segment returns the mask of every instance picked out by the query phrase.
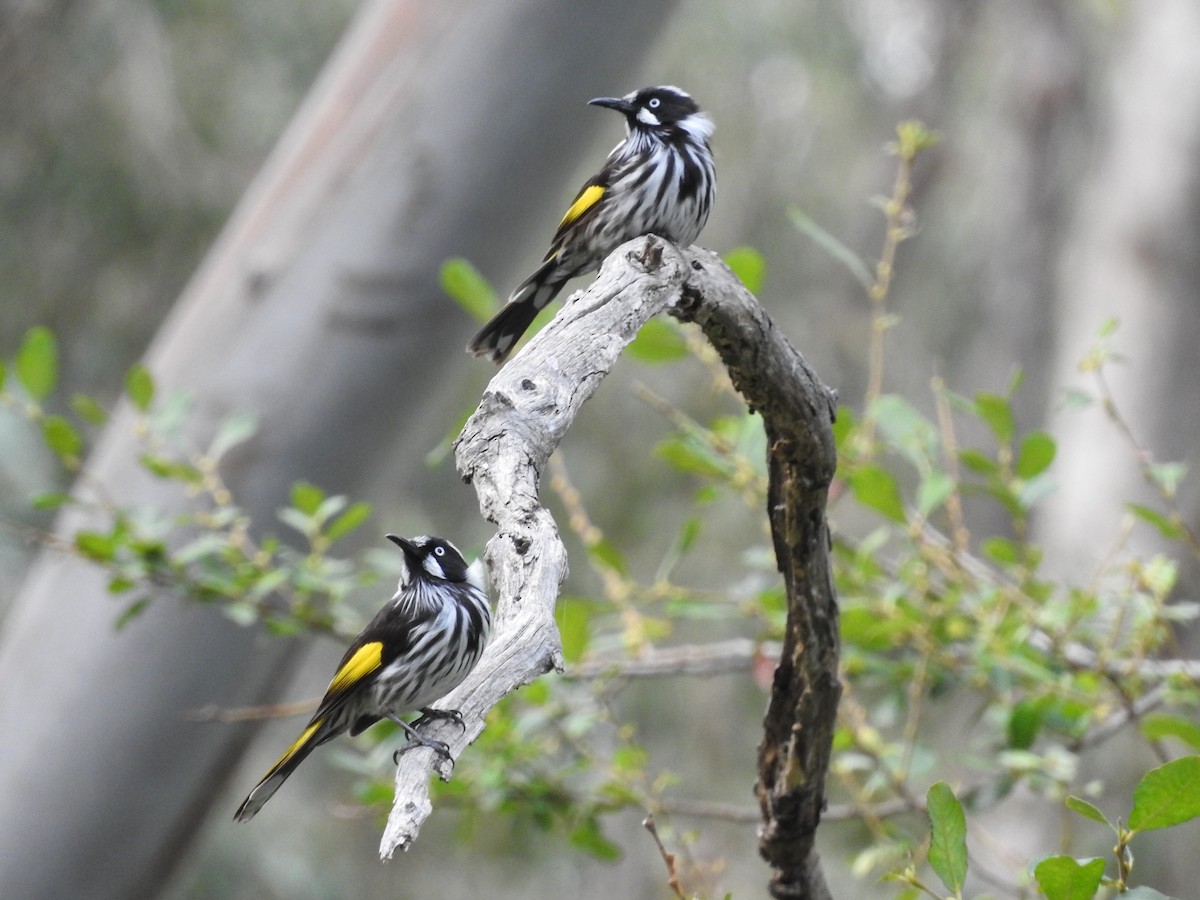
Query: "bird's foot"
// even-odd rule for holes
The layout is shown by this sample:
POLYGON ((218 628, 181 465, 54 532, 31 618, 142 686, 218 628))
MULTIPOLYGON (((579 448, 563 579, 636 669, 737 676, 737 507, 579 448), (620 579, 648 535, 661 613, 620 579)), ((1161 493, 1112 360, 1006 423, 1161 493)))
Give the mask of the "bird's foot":
POLYGON ((423 714, 412 723, 412 727, 417 728, 421 727, 426 721, 443 720, 453 721, 465 734, 466 726, 461 711, 454 709, 423 708, 419 711, 423 714))
POLYGON ((447 744, 443 742, 418 736, 409 735, 409 742, 396 749, 393 755, 393 763, 398 765, 401 755, 419 746, 429 748, 452 764, 455 762, 447 744))
MULTIPOLYGON (((418 733, 413 726, 399 718, 395 718, 396 723, 405 731, 409 742, 396 750, 393 755, 393 762, 398 765, 400 756, 409 751, 419 746, 427 747, 453 765, 454 760, 446 743, 425 737, 418 733)), ((431 710, 423 710, 423 719, 431 710)), ((461 714, 453 711, 457 714, 457 718, 461 719, 461 714)), ((433 711, 447 713, 452 711, 433 711)))

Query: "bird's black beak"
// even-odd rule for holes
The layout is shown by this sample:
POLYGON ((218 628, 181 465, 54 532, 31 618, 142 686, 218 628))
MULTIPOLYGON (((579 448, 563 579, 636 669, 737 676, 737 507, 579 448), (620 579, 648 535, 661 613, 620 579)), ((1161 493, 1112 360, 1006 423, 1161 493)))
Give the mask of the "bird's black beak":
POLYGON ((406 557, 412 558, 417 555, 417 549, 408 539, 389 533, 385 537, 394 543, 404 551, 406 557))
POLYGON ((594 105, 612 109, 627 115, 632 114, 634 110, 633 103, 623 98, 596 98, 588 101, 588 105, 594 105))

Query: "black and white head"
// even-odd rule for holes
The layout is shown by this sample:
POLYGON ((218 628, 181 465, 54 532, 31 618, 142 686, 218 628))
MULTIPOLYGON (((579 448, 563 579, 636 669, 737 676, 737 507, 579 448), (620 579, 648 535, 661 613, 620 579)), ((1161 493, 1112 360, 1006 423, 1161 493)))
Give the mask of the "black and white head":
POLYGON ((702 143, 707 142, 714 132, 714 127, 710 119, 702 112, 690 95, 675 86, 656 86, 642 89, 618 98, 598 98, 591 100, 589 104, 609 108, 622 113, 625 117, 628 133, 654 134, 664 140, 685 136, 702 143))
POLYGON ((451 542, 442 538, 422 535, 406 539, 390 533, 386 537, 400 547, 404 554, 405 569, 400 580, 401 589, 417 579, 434 580, 460 583, 472 580, 472 567, 468 566, 458 548, 451 542))

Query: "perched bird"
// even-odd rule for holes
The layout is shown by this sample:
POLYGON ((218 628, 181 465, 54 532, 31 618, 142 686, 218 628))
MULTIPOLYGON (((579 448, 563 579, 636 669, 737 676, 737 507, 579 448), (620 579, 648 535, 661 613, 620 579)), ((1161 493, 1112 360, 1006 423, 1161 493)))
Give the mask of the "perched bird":
POLYGON ((419 709, 425 718, 450 718, 462 724, 458 710, 435 710, 427 707, 458 686, 477 663, 490 636, 492 619, 479 565, 468 567, 457 547, 442 538, 423 536, 406 539, 390 534, 386 536, 403 550, 405 567, 394 596, 355 639, 342 659, 314 715, 298 737, 247 796, 234 815, 237 822, 249 821, 314 748, 346 732, 355 736, 384 717, 403 727, 410 741, 397 754, 418 745, 429 747, 449 759, 449 749, 444 743, 424 738, 399 717, 419 709))
POLYGON ((648 87, 620 98, 596 98, 588 103, 616 110, 625 116, 628 136, 612 150, 599 172, 584 184, 558 226, 542 265, 515 289, 504 306, 469 343, 468 351, 498 363, 504 360, 540 310, 555 298, 567 280, 596 270, 611 251, 626 241, 651 232, 684 248, 695 241, 709 216, 715 193, 715 168, 709 142, 715 127, 690 96, 675 86, 648 87))

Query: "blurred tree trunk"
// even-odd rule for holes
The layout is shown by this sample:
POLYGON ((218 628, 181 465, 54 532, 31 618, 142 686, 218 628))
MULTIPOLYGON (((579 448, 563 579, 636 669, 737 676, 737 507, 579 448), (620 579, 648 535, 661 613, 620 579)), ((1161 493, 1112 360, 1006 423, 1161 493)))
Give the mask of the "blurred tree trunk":
MULTIPOLYGON (((1045 502, 1035 523, 1050 572, 1084 583, 1114 553, 1126 502, 1159 503, 1142 479, 1131 447, 1100 407, 1061 409, 1062 390, 1077 385, 1096 396, 1096 385, 1077 366, 1098 341, 1102 323, 1114 317, 1122 323, 1111 343, 1121 359, 1106 371, 1121 413, 1157 461, 1188 460, 1194 468, 1199 431, 1194 411, 1200 388, 1200 303, 1200 152, 1200 6, 1192 0, 1142 0, 1122 8, 1111 55, 1093 78, 1094 114, 1090 152, 1076 155, 1082 181, 1065 218, 1069 230, 1058 254, 1047 414, 1059 445, 1054 470, 1060 489, 1045 502)), ((1138 869, 1156 873, 1155 887, 1176 896, 1192 895, 1198 870, 1186 833, 1174 829, 1163 832, 1139 852, 1138 869)), ((1085 765, 1119 791, 1131 791, 1139 773, 1155 763, 1150 757, 1132 761, 1116 745, 1085 765)), ((1016 807, 1005 840, 1035 856, 1047 846, 1047 838, 1016 807)), ((1126 550, 1151 555, 1161 543, 1149 528, 1137 528, 1126 543, 1126 550)), ((1194 490, 1183 510, 1195 522, 1194 490)))
MULTIPOLYGON (((1200 393, 1200 116, 1200 8, 1193 0, 1140 0, 1127 6, 1123 30, 1107 80, 1105 118, 1076 213, 1076 229, 1062 269, 1055 365, 1058 385, 1079 385, 1095 394, 1095 385, 1076 368, 1110 317, 1121 321, 1112 343, 1121 359, 1106 371, 1120 412, 1155 462, 1186 461, 1191 475, 1179 503, 1193 529, 1200 520, 1195 479, 1200 432, 1195 402, 1200 393)), ((1060 443, 1055 469, 1060 485, 1040 522, 1047 560, 1085 579, 1112 552, 1127 502, 1162 503, 1142 480, 1132 448, 1099 408, 1059 411, 1054 428, 1060 443)), ((1195 830, 1167 829, 1139 851, 1138 869, 1156 873, 1155 888, 1174 896, 1194 896, 1200 865, 1194 852, 1195 830)), ((1152 529, 1139 526, 1130 537, 1128 547, 1148 556, 1164 547, 1152 529)), ((1142 759, 1126 769, 1120 790, 1132 790, 1134 777, 1155 761, 1142 759)), ((1195 657, 1200 639, 1194 626, 1180 640, 1182 655, 1195 657)), ((1180 593, 1195 596, 1197 571, 1194 561, 1180 593)), ((1116 762, 1119 747, 1106 758, 1116 762)), ((1165 552, 1179 559, 1178 547, 1165 552)))
MULTIPOLYGON (((305 477, 333 490, 354 492, 393 466, 394 438, 423 405, 446 400, 438 385, 454 367, 473 365, 462 351, 472 325, 439 291, 436 273, 446 256, 463 255, 500 272, 531 236, 520 224, 567 162, 590 96, 630 87, 627 71, 652 39, 670 5, 636 3, 564 4, 543 0, 437 4, 416 0, 378 0, 364 7, 309 97, 159 334, 145 360, 164 390, 186 389, 196 401, 191 434, 202 446, 222 418, 236 409, 258 414, 259 435, 230 459, 226 477, 255 522, 271 522, 294 480, 305 477)), ((44 552, 11 609, 0 640, 0 857, 0 897, 150 897, 171 873, 248 740, 244 731, 188 723, 187 711, 214 702, 230 705, 264 702, 274 696, 296 648, 233 625, 217 611, 160 599, 120 634, 113 629, 116 612, 97 573, 73 560, 44 552)), ((129 414, 116 415, 87 467, 119 503, 172 511, 184 501, 138 468, 129 414)), ((66 535, 84 523, 65 515, 58 530, 66 535)), ((399 479, 423 464, 419 458, 398 471, 399 479)))
MULTIPOLYGON (((1064 257, 1055 352, 1056 384, 1094 388, 1076 368, 1098 337, 1102 323, 1113 317, 1122 322, 1113 342, 1124 360, 1107 373, 1120 408, 1143 444, 1161 461, 1194 458, 1200 433, 1193 414, 1200 383, 1197 349, 1200 344, 1200 112, 1200 6, 1189 0, 1132 3, 1105 88, 1107 101, 1097 155, 1089 162, 1087 187, 1077 203, 1073 241, 1064 257)), ((1045 539, 1056 547, 1047 557, 1078 571, 1092 569, 1112 548, 1094 545, 1094 534, 1114 534, 1128 500, 1154 502, 1143 487, 1130 450, 1100 410, 1060 412, 1058 471, 1062 489, 1049 505, 1043 521, 1045 539)))

